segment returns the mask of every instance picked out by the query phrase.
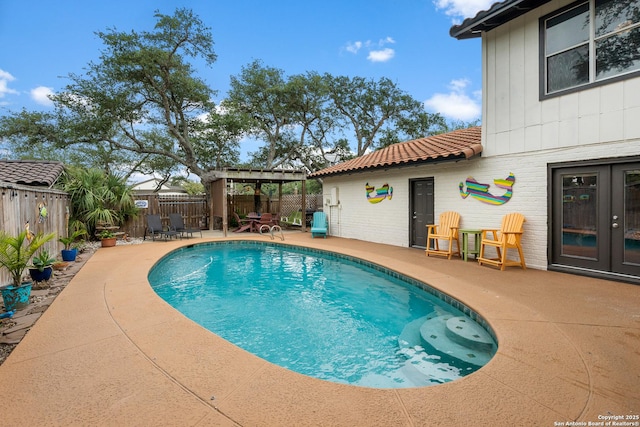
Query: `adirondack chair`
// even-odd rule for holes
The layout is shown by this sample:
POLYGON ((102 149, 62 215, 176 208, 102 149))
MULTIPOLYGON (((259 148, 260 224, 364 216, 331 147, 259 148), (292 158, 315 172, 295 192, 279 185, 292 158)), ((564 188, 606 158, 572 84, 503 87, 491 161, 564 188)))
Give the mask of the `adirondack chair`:
POLYGON ((314 212, 313 217, 311 229, 312 238, 315 238, 317 236, 322 236, 326 239, 328 229, 328 225, 326 213, 322 212, 314 212))
POLYGON ((509 213, 503 217, 500 230, 490 229, 482 230, 482 236, 479 256, 478 261, 480 265, 487 264, 498 267, 503 270, 508 266, 520 266, 526 270, 526 264, 521 244, 521 240, 525 219, 523 215, 518 213, 509 213), (507 258, 507 253, 508 249, 517 249, 520 260, 511 260, 507 258), (497 258, 486 258, 485 251, 487 246, 494 247, 497 253, 497 258))
POLYGON ((460 220, 460 215, 456 212, 449 211, 441 213, 439 218, 440 224, 427 225, 427 247, 425 252, 427 256, 431 255, 446 256, 449 260, 454 253, 460 258, 460 245, 458 232, 460 220), (446 249, 440 249, 439 240, 448 242, 446 249), (454 252, 454 242, 456 247, 454 252))

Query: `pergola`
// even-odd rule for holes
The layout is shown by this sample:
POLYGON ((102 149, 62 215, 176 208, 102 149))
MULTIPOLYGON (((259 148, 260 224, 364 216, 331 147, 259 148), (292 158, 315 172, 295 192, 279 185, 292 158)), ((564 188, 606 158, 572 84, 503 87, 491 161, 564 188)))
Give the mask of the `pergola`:
MULTIPOLYGON (((210 207, 210 218, 218 217, 222 217, 222 227, 225 238, 227 236, 228 228, 228 217, 229 213, 228 200, 229 190, 236 183, 254 184, 258 189, 262 183, 277 183, 279 200, 282 200, 282 184, 286 182, 301 181, 301 190, 302 194, 301 203, 301 211, 305 213, 306 199, 306 172, 297 170, 283 170, 226 169, 216 172, 216 180, 211 182, 210 191, 211 198, 210 207)), ((306 225, 304 220, 302 226, 302 231, 306 231, 306 225)), ((211 230, 213 228, 213 220, 209 221, 211 230)))

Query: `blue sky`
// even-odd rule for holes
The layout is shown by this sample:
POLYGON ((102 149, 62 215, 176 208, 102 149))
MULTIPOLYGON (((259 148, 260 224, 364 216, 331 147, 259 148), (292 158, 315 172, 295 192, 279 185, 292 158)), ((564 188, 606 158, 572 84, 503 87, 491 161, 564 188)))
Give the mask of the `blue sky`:
POLYGON ((481 117, 481 48, 479 39, 459 41, 449 36, 450 26, 491 6, 492 0, 373 0, 325 1, 203 0, 112 0, 108 1, 80 0, 0 0, 0 115, 22 110, 46 110, 52 108, 46 94, 61 90, 68 81, 65 77, 71 73, 81 73, 88 62, 98 60, 102 44, 95 32, 115 28, 119 31, 151 31, 155 22, 154 10, 170 15, 179 7, 190 7, 211 30, 218 58, 213 67, 198 67, 198 75, 219 92, 217 101, 225 97, 231 76, 239 74, 242 67, 257 59, 262 60, 265 66, 280 68, 288 75, 310 71, 377 79, 385 76, 396 82, 397 86, 425 104, 428 111, 440 113, 448 119, 470 121, 481 117))

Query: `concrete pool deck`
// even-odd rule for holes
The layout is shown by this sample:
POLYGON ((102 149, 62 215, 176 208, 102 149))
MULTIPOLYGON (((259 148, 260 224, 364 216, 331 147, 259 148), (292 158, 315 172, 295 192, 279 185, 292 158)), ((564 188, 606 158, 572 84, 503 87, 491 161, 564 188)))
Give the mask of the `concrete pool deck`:
MULTIPOLYGON (((332 237, 312 240, 310 233, 287 233, 285 243, 335 251, 366 259, 419 279, 452 296, 481 314, 492 326, 500 343, 495 357, 482 369, 460 380, 432 387, 388 390, 363 388, 326 382, 291 372, 251 355, 211 333, 176 312, 153 292, 146 279, 151 265, 168 252, 181 246, 220 239, 212 232, 201 238, 98 249, 0 367, 1 423, 13 426, 57 425, 170 426, 353 426, 568 425, 570 421, 605 422, 621 415, 617 421, 639 422, 640 408, 640 286, 559 273, 511 268, 503 272, 471 262, 424 256, 424 251, 332 237)), ((264 235, 244 234, 238 238, 269 240, 264 235)))

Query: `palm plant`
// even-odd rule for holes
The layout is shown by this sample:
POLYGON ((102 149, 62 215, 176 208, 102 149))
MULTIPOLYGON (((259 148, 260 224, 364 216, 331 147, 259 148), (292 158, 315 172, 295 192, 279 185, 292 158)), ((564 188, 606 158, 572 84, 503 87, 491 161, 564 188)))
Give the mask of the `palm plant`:
POLYGON ((82 224, 87 231, 87 235, 95 235, 96 225, 103 224, 121 225, 128 217, 137 215, 132 193, 131 186, 127 184, 124 177, 106 173, 98 169, 91 169, 71 168, 67 172, 63 189, 70 194, 73 216, 72 221, 82 224))
POLYGON ((4 231, 0 231, 0 266, 7 269, 12 279, 12 283, 14 287, 19 287, 22 282, 22 276, 30 261, 34 254, 47 242, 55 237, 55 233, 44 234, 40 233, 28 239, 27 237, 31 236, 27 230, 23 230, 18 236, 14 236, 10 235, 4 231))

